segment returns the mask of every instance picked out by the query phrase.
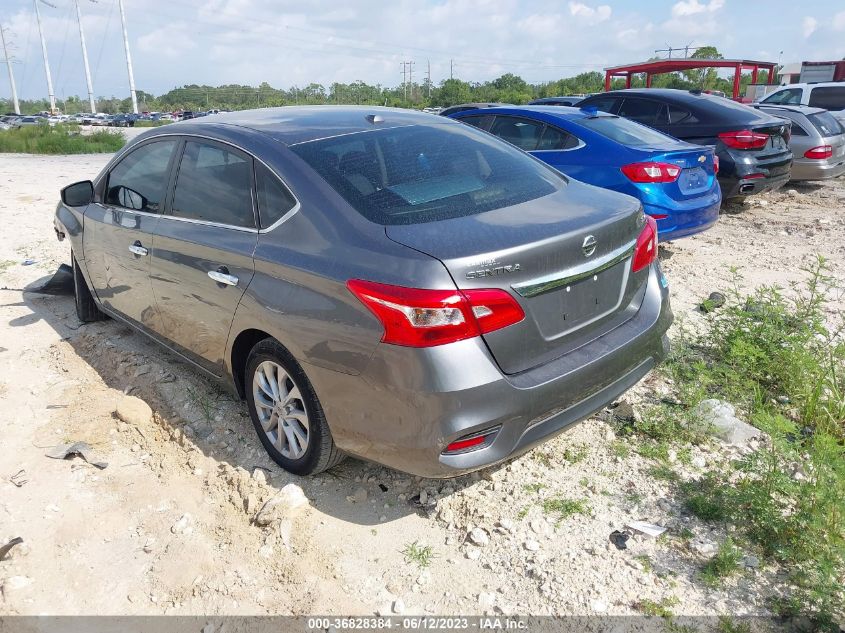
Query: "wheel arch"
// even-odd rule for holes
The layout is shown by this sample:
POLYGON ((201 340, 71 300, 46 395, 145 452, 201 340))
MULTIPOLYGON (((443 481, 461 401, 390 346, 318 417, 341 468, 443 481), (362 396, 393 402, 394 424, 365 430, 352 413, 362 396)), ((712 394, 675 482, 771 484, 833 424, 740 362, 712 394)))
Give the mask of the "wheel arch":
POLYGON ((244 382, 244 377, 248 356, 253 347, 261 341, 270 338, 276 339, 270 334, 260 329, 250 328, 240 332, 234 340, 232 344, 230 359, 230 364, 232 376, 237 394, 241 399, 245 399, 244 382))

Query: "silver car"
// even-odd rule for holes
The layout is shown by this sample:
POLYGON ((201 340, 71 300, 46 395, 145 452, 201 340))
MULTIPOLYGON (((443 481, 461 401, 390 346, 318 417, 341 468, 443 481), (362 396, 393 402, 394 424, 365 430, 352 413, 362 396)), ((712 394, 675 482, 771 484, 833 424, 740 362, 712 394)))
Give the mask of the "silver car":
POLYGON ((759 105, 757 108, 770 114, 790 120, 792 124, 789 146, 794 156, 790 180, 797 181, 820 180, 835 178, 845 173, 845 128, 831 113, 824 109, 806 106, 776 105, 759 105))
POLYGON ((422 476, 449 477, 498 462, 532 447, 603 408, 647 374, 668 352, 666 333, 671 321, 667 284, 658 264, 656 225, 634 198, 574 181, 496 137, 445 117, 383 107, 283 107, 222 114, 149 130, 126 145, 94 180, 66 186, 54 220, 57 235, 71 242, 78 317, 89 321, 108 315, 139 329, 220 381, 246 401, 256 432, 272 459, 295 474, 325 471, 348 453, 422 476))

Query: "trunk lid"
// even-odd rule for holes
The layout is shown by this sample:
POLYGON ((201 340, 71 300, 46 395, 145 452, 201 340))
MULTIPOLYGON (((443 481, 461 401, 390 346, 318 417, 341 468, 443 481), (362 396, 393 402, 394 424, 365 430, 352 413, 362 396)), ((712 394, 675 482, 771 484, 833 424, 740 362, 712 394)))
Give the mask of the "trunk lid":
POLYGON ((667 195, 674 200, 683 201, 699 196, 711 190, 716 182, 715 161, 715 152, 713 148, 707 147, 698 147, 692 149, 669 152, 656 156, 652 156, 650 160, 678 165, 682 170, 677 180, 662 186, 667 195))
POLYGON ((386 234, 390 239, 436 258, 443 263, 459 289, 499 288, 507 291, 518 300, 527 316, 519 323, 484 335, 484 340, 503 372, 513 374, 553 360, 598 337, 632 317, 639 307, 649 269, 631 273, 631 253, 644 222, 639 201, 628 196, 572 181, 558 192, 526 203, 468 216, 419 224, 385 226, 386 234))

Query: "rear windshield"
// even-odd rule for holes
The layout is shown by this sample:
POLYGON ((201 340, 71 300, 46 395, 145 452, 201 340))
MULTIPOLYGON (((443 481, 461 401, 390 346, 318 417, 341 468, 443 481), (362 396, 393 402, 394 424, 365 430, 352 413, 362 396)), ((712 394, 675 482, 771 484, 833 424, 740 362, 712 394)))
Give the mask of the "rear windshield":
POLYGON ((650 147, 672 145, 678 144, 676 140, 653 129, 625 118, 614 116, 596 116, 576 120, 578 124, 612 140, 627 146, 642 147, 650 147))
POLYGON ((819 113, 806 115, 807 117, 813 124, 823 137, 827 137, 845 133, 845 131, 835 117, 828 112, 821 112, 819 113))
POLYGON ((414 224, 475 214, 525 202, 553 193, 566 183, 562 175, 506 143, 466 125, 446 124, 427 126, 409 126, 349 134, 290 146, 357 211, 372 221, 381 224, 414 224))

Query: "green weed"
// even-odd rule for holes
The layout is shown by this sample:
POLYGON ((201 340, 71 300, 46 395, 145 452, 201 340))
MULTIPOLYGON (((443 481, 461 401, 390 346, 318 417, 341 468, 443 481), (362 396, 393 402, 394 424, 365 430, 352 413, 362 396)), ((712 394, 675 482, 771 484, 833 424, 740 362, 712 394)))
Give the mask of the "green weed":
POLYGON ((45 124, 0 131, 0 153, 63 154, 112 153, 123 147, 126 141, 120 132, 105 130, 98 130, 89 135, 82 135, 76 125, 57 125, 53 127, 45 124))
POLYGON ((741 551, 736 547, 732 539, 728 537, 721 543, 717 552, 704 566, 701 572, 701 577, 705 584, 715 587, 721 584, 722 580, 738 572, 740 567, 740 561, 742 557, 741 551))
POLYGON ((415 541, 406 545, 402 552, 406 562, 415 564, 420 568, 425 568, 430 565, 435 555, 431 546, 421 546, 415 541))

